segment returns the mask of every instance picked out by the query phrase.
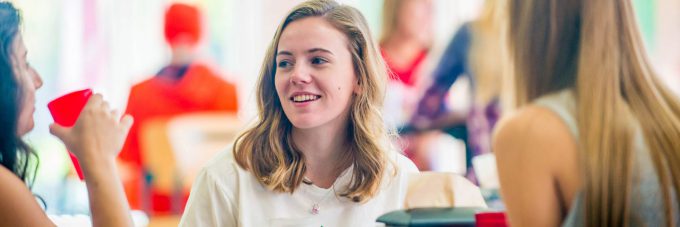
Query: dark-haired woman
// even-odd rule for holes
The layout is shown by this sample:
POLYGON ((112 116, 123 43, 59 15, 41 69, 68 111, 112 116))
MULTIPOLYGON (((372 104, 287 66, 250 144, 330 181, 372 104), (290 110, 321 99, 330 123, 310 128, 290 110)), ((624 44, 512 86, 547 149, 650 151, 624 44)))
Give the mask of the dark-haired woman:
MULTIPOLYGON (((31 148, 22 141, 21 137, 33 129, 34 124, 32 115, 35 109, 35 93, 42 85, 42 80, 36 71, 26 62, 27 52, 19 27, 21 18, 16 8, 10 2, 0 2, 0 95, 0 164, 0 213, 0 226, 52 226, 60 224, 49 219, 37 202, 27 186, 29 176, 32 171, 27 163, 36 158, 31 148)), ((108 103, 103 100, 101 95, 97 94, 90 98, 74 127, 65 128, 55 124, 50 126, 50 132, 62 140, 68 149, 79 158, 86 180, 90 201, 93 226, 131 226, 132 222, 115 165, 115 158, 121 147, 132 121, 132 117, 126 116, 121 119, 116 112, 109 109, 108 103)))

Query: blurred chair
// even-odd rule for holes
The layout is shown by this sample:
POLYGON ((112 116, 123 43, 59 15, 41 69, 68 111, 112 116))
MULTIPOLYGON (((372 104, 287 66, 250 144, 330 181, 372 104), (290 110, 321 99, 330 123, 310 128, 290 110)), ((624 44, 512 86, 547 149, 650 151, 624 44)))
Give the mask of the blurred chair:
POLYGON ((219 152, 226 149, 233 143, 244 126, 235 113, 207 112, 203 113, 186 114, 173 118, 168 123, 168 132, 173 152, 176 162, 177 174, 184 190, 190 190, 195 177, 204 165, 208 161, 219 152))
POLYGON ((409 182, 404 207, 406 209, 417 208, 454 207, 479 207, 486 208, 487 206, 479 188, 464 177, 453 173, 437 172, 421 172, 419 173, 414 173, 409 176, 409 182))
MULTIPOLYGON (((175 180, 174 176, 175 172, 175 159, 172 153, 172 146, 168 137, 167 126, 168 118, 158 117, 147 121, 139 127, 140 141, 140 146, 145 153, 141 153, 144 169, 151 175, 150 186, 156 190, 163 193, 172 194, 174 190, 175 180)), ((142 201, 147 197, 151 197, 148 193, 144 193, 142 201)))
POLYGON ((404 209, 394 211, 381 215, 376 221, 389 226, 475 226, 475 215, 488 210, 487 206, 479 188, 463 177, 454 173, 438 172, 420 172, 409 175, 409 182, 404 207, 404 209))
POLYGON ((183 208, 195 177, 205 163, 218 152, 227 148, 235 139, 241 129, 242 124, 234 113, 218 112, 203 112, 186 114, 170 118, 157 118, 149 120, 144 124, 140 126, 140 145, 143 151, 143 165, 150 176, 147 183, 150 190, 145 190, 144 199, 154 206, 170 206, 173 213, 179 214, 183 208), (171 196, 171 200, 159 198, 164 196, 171 196), (166 200, 171 204, 164 204, 166 200))

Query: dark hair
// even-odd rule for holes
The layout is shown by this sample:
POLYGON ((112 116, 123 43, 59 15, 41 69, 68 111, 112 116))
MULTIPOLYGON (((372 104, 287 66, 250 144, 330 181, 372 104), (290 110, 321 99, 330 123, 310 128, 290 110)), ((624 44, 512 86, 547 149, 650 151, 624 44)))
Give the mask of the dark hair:
POLYGON ((32 149, 24 142, 21 139, 17 132, 19 115, 21 109, 22 91, 13 67, 11 56, 13 55, 13 45, 19 32, 19 26, 21 22, 21 17, 19 11, 9 2, 0 2, 0 109, 0 127, 3 127, 0 131, 0 164, 14 173, 24 182, 27 178, 27 172, 29 165, 29 158, 36 156, 32 149))

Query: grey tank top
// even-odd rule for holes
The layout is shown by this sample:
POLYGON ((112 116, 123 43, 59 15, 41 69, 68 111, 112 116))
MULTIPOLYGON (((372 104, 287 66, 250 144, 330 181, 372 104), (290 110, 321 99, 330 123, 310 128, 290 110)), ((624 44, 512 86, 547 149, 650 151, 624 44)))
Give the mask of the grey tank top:
MULTIPOLYGON (((633 182, 631 194, 631 201, 632 209, 630 220, 633 224, 637 223, 647 226, 663 226, 665 218, 664 210, 663 197, 658 178, 641 130, 636 130, 634 137, 634 143, 633 182)), ((559 116, 563 122, 567 125, 573 137, 578 139, 578 129, 575 115, 576 103, 572 90, 564 90, 559 92, 542 97, 535 101, 534 104, 549 109, 559 116)), ((577 226, 584 226, 584 208, 583 193, 578 193, 572 204, 566 219, 562 221, 562 226, 566 227, 577 226)), ((679 218, 679 211, 677 197, 673 192, 672 199, 674 202, 673 212, 675 221, 675 226, 680 227, 679 218)))

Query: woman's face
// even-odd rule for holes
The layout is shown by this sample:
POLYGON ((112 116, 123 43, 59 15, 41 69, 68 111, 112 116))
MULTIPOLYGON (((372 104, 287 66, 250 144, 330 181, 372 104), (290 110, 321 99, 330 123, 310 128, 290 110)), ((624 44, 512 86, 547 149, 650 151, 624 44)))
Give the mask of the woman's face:
POLYGON ((42 86, 42 80, 38 74, 28 62, 27 59, 27 51, 21 34, 18 34, 13 43, 11 60, 13 65, 14 72, 21 90, 20 110, 19 115, 17 133, 21 137, 33 129, 34 125, 33 116, 35 109, 35 96, 36 90, 42 86))
POLYGON ((429 45, 431 43, 433 36, 433 26, 432 22, 433 14, 433 4, 431 0, 405 0, 399 9, 397 19, 397 29, 403 34, 414 38, 425 45, 429 45))
POLYGON ((353 94, 359 90, 358 83, 349 49, 347 37, 322 18, 318 17, 309 17, 292 22, 283 31, 280 38, 276 55, 275 87, 285 114, 295 128, 308 129, 331 124, 336 125, 346 125, 353 94))

